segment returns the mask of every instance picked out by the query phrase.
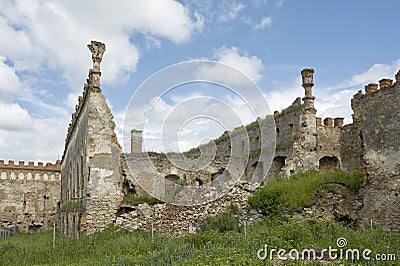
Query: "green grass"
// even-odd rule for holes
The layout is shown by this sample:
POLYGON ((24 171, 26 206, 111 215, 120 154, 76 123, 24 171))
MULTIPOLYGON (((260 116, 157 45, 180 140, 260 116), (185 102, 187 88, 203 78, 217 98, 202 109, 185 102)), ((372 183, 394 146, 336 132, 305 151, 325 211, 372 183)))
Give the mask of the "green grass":
POLYGON ((277 118, 283 115, 291 112, 294 111, 300 110, 302 106, 301 104, 292 104, 292 105, 284 109, 280 112, 274 113, 274 117, 277 118))
POLYGON ((250 196, 248 201, 250 206, 253 208, 261 210, 265 215, 275 215, 277 211, 283 208, 289 208, 293 209, 310 206, 314 197, 327 188, 327 185, 333 182, 340 183, 350 188, 351 190, 356 191, 360 188, 364 180, 364 176, 357 172, 350 173, 335 171, 306 171, 306 172, 295 174, 288 177, 274 177, 269 180, 266 186, 259 188, 254 194, 250 196))
POLYGON ((257 119, 249 124, 248 124, 245 126, 246 130, 249 130, 253 128, 254 127, 259 127, 259 118, 260 120, 259 116, 257 119))
POLYGON ((292 146, 294 142, 294 139, 292 138, 288 138, 290 139, 287 139, 280 141, 276 144, 276 150, 279 150, 286 149, 292 146))
POLYGON ((191 148, 191 149, 183 153, 185 155, 191 155, 200 153, 200 151, 199 147, 194 147, 196 148, 191 148))
MULTIPOLYGON (((255 254, 266 245, 271 249, 301 250, 313 247, 322 248, 338 248, 336 242, 338 238, 346 238, 348 244, 345 249, 371 249, 373 254, 395 254, 397 261, 382 262, 358 260, 353 262, 337 260, 334 265, 396 265, 400 259, 400 236, 377 229, 361 229, 355 230, 338 222, 316 219, 300 221, 284 216, 272 216, 257 224, 247 226, 245 235, 244 225, 237 222, 235 215, 239 213, 237 206, 232 204, 227 212, 213 217, 206 217, 197 233, 175 238, 155 234, 153 239, 151 232, 141 231, 129 232, 115 226, 108 227, 105 231, 76 239, 57 234, 55 247, 52 246, 52 232, 33 234, 19 234, 0 242, 0 265, 247 265, 272 265, 271 260, 260 261, 255 254)), ((289 178, 276 177, 270 180, 268 186, 258 189, 252 197, 253 203, 263 203, 262 207, 278 208, 283 206, 295 208, 309 204, 313 197, 325 189, 333 182, 343 184, 355 191, 361 187, 364 178, 359 172, 349 173, 309 171, 293 175, 289 178)), ((304 265, 299 262, 286 261, 283 265, 304 265)))
POLYGON ((216 139, 214 140, 215 144, 218 144, 226 140, 230 137, 228 132, 224 132, 223 134, 216 139))
POLYGON ((240 231, 240 227, 233 211, 226 211, 228 212, 221 213, 215 216, 209 216, 204 219, 199 229, 203 232, 210 231, 214 231, 222 233, 230 231, 240 231))
POLYGON ((132 194, 129 194, 124 197, 124 201, 126 202, 135 203, 147 203, 151 205, 157 204, 164 203, 164 202, 158 199, 148 195, 142 195, 140 196, 132 194))
POLYGON ((65 212, 76 211, 80 209, 81 207, 78 201, 68 201, 66 202, 61 206, 59 211, 61 212, 65 212))
POLYGON ((261 148, 255 148, 257 149, 250 150, 249 155, 251 157, 259 156, 261 153, 261 148))
MULTIPOLYGON (((400 260, 400 237, 377 230, 354 231, 338 223, 318 220, 305 221, 301 222, 289 219, 281 220, 273 219, 247 227, 247 238, 244 237, 244 230, 236 231, 228 231, 223 233, 209 231, 173 238, 155 235, 152 242, 151 233, 142 231, 128 232, 117 227, 112 226, 102 232, 76 239, 68 238, 57 234, 55 247, 52 246, 52 233, 48 232, 29 235, 25 234, 19 234, 0 243, 0 265, 271 265, 269 259, 262 261, 256 258, 257 251, 267 245, 271 248, 283 248, 287 250, 294 248, 301 250, 312 246, 323 248, 333 247, 337 249, 336 240, 340 237, 344 237, 348 240, 348 248, 369 249, 375 253, 394 253, 400 260)), ((367 265, 394 265, 393 262, 381 263, 372 262, 367 265)), ((285 265, 302 265, 293 263, 285 262, 285 265)), ((365 261, 359 261, 357 265, 365 265, 365 261)))

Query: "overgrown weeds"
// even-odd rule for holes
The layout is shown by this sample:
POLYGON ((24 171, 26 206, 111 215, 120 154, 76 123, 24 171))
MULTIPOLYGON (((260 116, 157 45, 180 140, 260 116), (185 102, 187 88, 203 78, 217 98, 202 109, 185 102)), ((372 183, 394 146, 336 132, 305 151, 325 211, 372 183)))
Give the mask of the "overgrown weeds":
MULTIPOLYGON (((300 250, 307 249, 311 247, 326 248, 332 247, 337 248, 336 242, 338 238, 346 238, 348 244, 346 248, 358 249, 362 252, 365 248, 372 250, 371 256, 378 254, 395 254, 398 262, 400 258, 400 236, 384 232, 380 230, 361 230, 355 231, 336 222, 316 220, 298 221, 290 219, 279 219, 273 218, 247 227, 247 236, 240 230, 232 230, 222 233, 212 230, 183 236, 178 238, 166 237, 155 234, 153 240, 151 232, 141 231, 129 232, 118 227, 112 226, 101 232, 86 236, 82 236, 78 239, 70 238, 57 234, 55 247, 52 246, 52 232, 33 234, 19 234, 0 243, 0 265, 271 265, 269 258, 263 261, 257 259, 257 252, 267 245, 271 249, 284 249, 288 251, 294 248, 300 250)), ((366 265, 395 265, 396 261, 379 262, 360 260, 337 262, 346 265, 366 265)), ((302 265, 299 263, 286 261, 285 265, 302 265)))
POLYGON ((248 202, 250 207, 260 210, 267 216, 274 216, 279 209, 286 208, 295 209, 303 207, 307 207, 312 204, 312 200, 326 188, 328 184, 333 182, 340 183, 346 186, 354 192, 358 191, 363 183, 364 177, 360 172, 320 171, 310 170, 308 171, 292 175, 288 177, 279 176, 271 178, 267 183, 267 185, 258 189, 254 194, 250 196, 248 202))

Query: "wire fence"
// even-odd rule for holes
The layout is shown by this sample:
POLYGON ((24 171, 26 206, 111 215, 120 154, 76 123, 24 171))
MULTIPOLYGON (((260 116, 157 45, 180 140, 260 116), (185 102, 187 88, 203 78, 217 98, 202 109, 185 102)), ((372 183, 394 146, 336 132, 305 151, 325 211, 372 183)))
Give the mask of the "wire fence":
POLYGON ((2 241, 6 239, 12 235, 11 231, 9 229, 1 228, 0 229, 0 241, 2 241))

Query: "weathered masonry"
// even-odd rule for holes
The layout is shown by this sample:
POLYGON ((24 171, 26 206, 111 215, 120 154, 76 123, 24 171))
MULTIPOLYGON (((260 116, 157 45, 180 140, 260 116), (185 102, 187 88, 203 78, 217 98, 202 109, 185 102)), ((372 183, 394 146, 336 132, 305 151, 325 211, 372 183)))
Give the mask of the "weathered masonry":
MULTIPOLYGON (((350 102, 353 112, 353 123, 344 126, 342 117, 317 117, 314 103, 316 99, 312 92, 314 69, 301 70, 304 97, 298 97, 288 108, 223 134, 215 140, 216 152, 214 160, 200 170, 190 168, 182 169, 171 163, 170 158, 178 161, 186 157, 199 158, 201 149, 208 152, 207 144, 183 154, 171 154, 145 153, 142 149, 142 130, 131 130, 131 153, 122 153, 116 137, 113 116, 100 87, 100 65, 105 48, 103 43, 93 41, 88 46, 92 54, 93 68, 89 70, 89 77, 79 98, 68 129, 62 161, 55 164, 17 163, 0 161, 0 227, 17 226, 19 231, 30 232, 49 230, 55 221, 63 234, 77 236, 102 230, 112 222, 130 230, 140 228, 149 229, 153 223, 155 230, 178 235, 201 222, 204 216, 223 212, 233 203, 239 207, 241 219, 248 221, 258 219, 258 214, 247 209, 247 198, 255 188, 249 181, 253 175, 260 177, 282 174, 286 175, 310 169, 358 170, 365 174, 366 180, 359 197, 363 199, 363 204, 358 210, 358 224, 379 226, 388 231, 400 232, 400 140, 400 71, 396 74, 394 83, 391 79, 381 79, 378 84, 365 85, 365 93, 358 91, 350 102), (139 196, 160 188, 165 195, 176 192, 170 184, 204 187, 214 183, 225 184, 231 180, 239 181, 222 197, 200 206, 177 206, 165 203, 150 206, 145 203, 131 203, 123 200, 129 194, 139 196), (226 167, 234 143, 241 143, 246 134, 249 139, 249 153, 243 174, 236 174, 234 170, 226 167), (274 121, 276 134, 276 145, 271 167, 260 158, 262 139, 261 130, 269 125, 268 119, 274 121), (142 174, 145 182, 138 184, 127 164, 142 174), (148 156, 156 173, 150 171, 143 159, 148 156), (156 185, 152 180, 153 174, 162 179, 156 185)), ((186 202, 190 201, 191 194, 180 197, 186 202)), ((241 158, 234 158, 236 165, 242 162, 241 158)))
POLYGON ((102 43, 92 41, 88 47, 92 53, 93 69, 90 69, 88 82, 84 86, 83 96, 79 98, 66 138, 65 148, 61 164, 61 187, 60 220, 59 227, 63 233, 72 236, 78 236, 82 233, 92 233, 103 229, 109 224, 115 221, 118 208, 122 198, 122 176, 120 172, 120 158, 121 150, 114 131, 115 125, 111 111, 100 88, 100 64, 106 46, 102 43))
POLYGON ((361 149, 361 164, 367 176, 366 185, 364 188, 364 205, 360 215, 363 223, 367 225, 371 223, 382 227, 389 231, 395 231, 400 232, 400 213, 399 211, 400 201, 400 96, 400 70, 396 75, 395 85, 391 79, 380 79, 379 84, 369 84, 365 86, 365 95, 360 91, 352 98, 353 119, 356 130, 355 136, 357 141, 361 140, 362 144, 361 149))
MULTIPOLYGON (((400 231, 400 214, 398 210, 400 201, 400 70, 396 75, 396 83, 389 79, 380 79, 379 84, 369 84, 365 86, 365 94, 360 91, 354 95, 351 104, 353 111, 353 124, 344 125, 341 117, 332 118, 328 116, 324 119, 317 117, 314 102, 315 98, 312 93, 314 69, 305 69, 301 72, 302 78, 302 85, 305 90, 305 96, 294 101, 292 105, 280 112, 275 112, 274 117, 276 128, 276 148, 274 160, 267 176, 279 174, 289 175, 293 173, 310 169, 333 169, 349 171, 357 170, 363 172, 367 178, 360 196, 363 200, 363 206, 359 210, 358 219, 359 225, 378 226, 390 231, 400 231)), ((222 136, 215 141, 217 145, 217 153, 216 160, 207 168, 202 171, 192 172, 176 168, 161 154, 151 154, 152 160, 160 174, 164 175, 166 180, 173 178, 175 182, 193 185, 199 185, 208 182, 225 171, 223 165, 227 161, 222 155, 230 151, 230 139, 226 131, 222 136)), ((250 139, 250 158, 241 181, 247 182, 261 162, 257 161, 260 144, 260 131, 256 122, 245 127, 250 139)), ((143 223, 143 216, 139 216, 141 208, 132 215, 124 214, 124 219, 118 219, 122 225, 132 224, 136 227, 143 223)), ((125 182, 130 187, 123 193, 144 193, 126 169, 125 182)), ((141 158, 137 149, 132 149, 132 154, 124 154, 124 158, 129 161, 137 168, 142 167, 141 158)), ((245 128, 241 127, 231 132, 231 136, 241 136, 239 132, 245 128)), ((189 221, 181 227, 187 228, 191 225, 189 221)), ((194 150, 189 156, 198 154, 199 150, 194 150)), ((134 140, 140 139, 137 135, 139 131, 132 131, 136 133, 134 140)))
POLYGON ((26 164, 22 160, 17 164, 10 160, 6 165, 3 160, 0 160, 0 228, 11 226, 16 226, 20 232, 31 232, 46 231, 51 229, 57 220, 57 203, 59 202, 60 190, 60 162, 58 161, 54 164, 48 163, 45 165, 39 163, 35 166, 33 161, 26 164))

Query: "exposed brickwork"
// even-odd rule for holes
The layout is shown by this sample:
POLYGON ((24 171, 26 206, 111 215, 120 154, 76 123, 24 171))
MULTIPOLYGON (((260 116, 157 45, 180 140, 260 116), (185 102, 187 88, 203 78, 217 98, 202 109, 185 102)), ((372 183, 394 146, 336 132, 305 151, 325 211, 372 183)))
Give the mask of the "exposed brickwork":
MULTIPOLYGON (((92 42, 88 47, 92 53, 93 67, 89 72, 89 78, 73 114, 67 134, 61 165, 22 163, 16 165, 10 161, 7 165, 0 161, 0 225, 17 224, 21 231, 48 230, 55 219, 57 203, 60 199, 59 218, 59 227, 64 234, 72 236, 99 231, 111 223, 117 223, 128 229, 144 228, 149 229, 152 223, 158 231, 179 234, 186 231, 190 225, 198 225, 204 215, 214 215, 225 210, 231 204, 238 204, 240 211, 240 219, 257 219, 258 213, 250 213, 246 208, 247 197, 258 183, 246 186, 253 176, 264 177, 280 174, 285 175, 311 169, 323 169, 358 170, 364 172, 367 177, 361 194, 356 197, 358 202, 363 201, 361 209, 356 216, 363 224, 374 224, 390 231, 400 231, 400 216, 398 209, 400 202, 400 70, 395 77, 395 82, 387 78, 379 80, 379 85, 372 83, 365 86, 365 93, 358 91, 352 98, 353 124, 343 125, 343 118, 317 117, 312 90, 314 69, 301 70, 304 98, 297 97, 291 106, 248 125, 237 128, 231 132, 225 132, 213 145, 205 144, 187 154, 170 154, 172 159, 184 163, 185 157, 198 158, 202 153, 212 153, 216 149, 216 156, 210 164, 200 169, 195 169, 189 165, 184 169, 176 166, 163 154, 150 153, 151 165, 143 158, 148 155, 142 152, 142 140, 141 131, 133 130, 131 134, 131 154, 123 154, 116 138, 113 117, 100 88, 100 64, 106 46, 101 42, 92 42), (165 195, 169 185, 175 182, 186 185, 200 186, 214 182, 231 182, 230 178, 239 181, 238 185, 232 186, 225 196, 209 203, 194 207, 181 207, 165 204, 150 206, 145 204, 129 206, 122 199, 127 194, 145 195, 149 191, 156 195, 165 195), (272 124, 276 130, 276 149, 270 160, 260 159, 258 155, 264 150, 265 136, 261 136, 261 131, 272 124), (242 174, 235 168, 227 169, 228 160, 234 160, 233 165, 246 165, 242 174), (251 158, 241 158, 249 150, 251 158), (140 174, 134 178, 131 170, 140 174), (243 141, 247 133, 249 142, 243 141), (232 150, 236 157, 230 158, 232 150), (128 166, 129 161, 133 166, 132 170, 128 166), (273 123, 266 123, 273 119, 273 123)), ((190 201, 189 195, 183 194, 182 199, 190 201)))
POLYGON ((391 85, 391 80, 381 80, 381 89, 367 93, 361 97, 353 98, 352 103, 354 115, 357 119, 357 125, 359 129, 359 134, 362 138, 362 155, 364 171, 367 175, 367 181, 364 191, 364 205, 361 214, 364 224, 369 225, 371 221, 376 225, 391 231, 400 231, 400 214, 398 210, 400 203, 400 139, 399 135, 400 129, 400 84, 391 85))
POLYGON ((92 42, 89 46, 92 53, 93 67, 89 72, 88 82, 84 87, 83 97, 80 97, 67 134, 65 149, 61 165, 62 184, 61 189, 60 229, 65 234, 72 236, 78 236, 82 233, 92 233, 103 229, 115 220, 117 211, 122 198, 122 178, 120 166, 120 159, 121 149, 117 142, 113 117, 100 88, 100 64, 105 48, 104 43, 92 42))
POLYGON ((240 222, 246 221, 249 224, 262 220, 262 215, 256 211, 247 209, 247 198, 252 193, 245 189, 248 184, 244 183, 239 184, 233 188, 224 196, 215 201, 209 203, 196 206, 178 206, 167 204, 163 204, 149 205, 145 203, 137 204, 123 203, 121 208, 122 212, 117 219, 117 224, 124 228, 131 230, 142 229, 151 230, 152 226, 155 231, 163 234, 174 235, 176 236, 189 233, 189 227, 195 227, 199 228, 203 219, 207 216, 214 216, 219 213, 228 211, 234 204, 239 210, 236 216, 240 222))
POLYGON ((25 164, 22 160, 16 165, 12 160, 5 164, 3 160, 0 160, 0 227, 6 227, 10 225, 16 225, 19 232, 31 232, 46 231, 51 229, 57 220, 57 205, 60 195, 60 160, 54 164, 48 163, 44 164, 40 162, 36 165, 32 162, 25 164))

